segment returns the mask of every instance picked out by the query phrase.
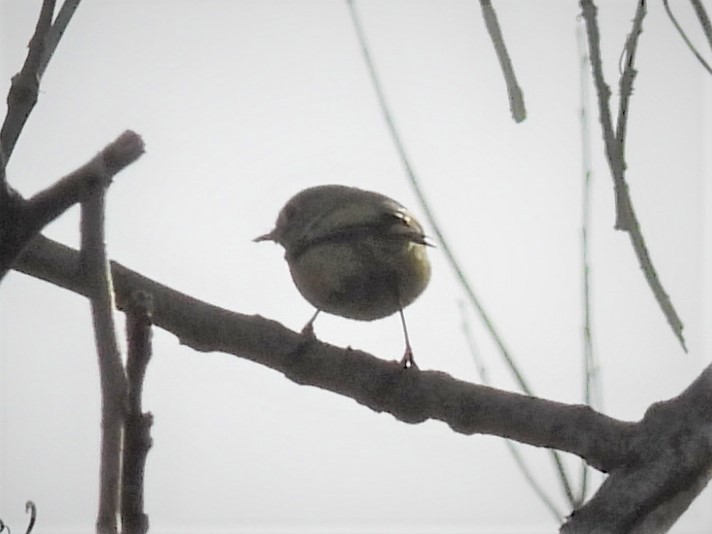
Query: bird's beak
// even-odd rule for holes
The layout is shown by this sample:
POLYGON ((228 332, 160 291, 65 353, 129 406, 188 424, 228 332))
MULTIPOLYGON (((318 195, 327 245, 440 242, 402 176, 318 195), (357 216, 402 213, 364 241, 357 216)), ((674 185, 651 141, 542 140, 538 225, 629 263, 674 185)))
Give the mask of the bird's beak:
POLYGON ((271 240, 272 241, 276 241, 275 236, 275 230, 272 230, 272 231, 263 235, 257 237, 253 239, 253 242, 258 242, 271 240))

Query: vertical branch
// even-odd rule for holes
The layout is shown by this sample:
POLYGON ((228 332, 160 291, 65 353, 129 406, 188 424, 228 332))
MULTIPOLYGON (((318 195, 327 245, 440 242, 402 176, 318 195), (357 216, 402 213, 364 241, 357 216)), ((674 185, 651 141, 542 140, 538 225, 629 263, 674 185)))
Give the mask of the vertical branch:
POLYGON ((616 129, 613 129, 609 101, 611 92, 603 75, 600 48, 600 37, 597 21, 597 9, 592 0, 580 0, 581 9, 587 32, 590 58, 595 86, 598 99, 599 113, 606 155, 613 180, 616 202, 616 229, 626 231, 646 280, 668 323, 684 350, 687 350, 682 332, 683 325, 655 270, 634 210, 625 177, 624 147, 629 104, 635 72, 634 63, 638 39, 642 30, 642 22, 646 12, 646 0, 640 0, 634 17, 632 29, 626 41, 624 52, 626 65, 620 81, 621 91, 616 129))
POLYGON ((389 108, 373 61, 366 40, 353 0, 347 0, 357 36, 369 74, 380 108, 396 150, 422 209, 450 265, 453 269, 457 278, 497 345, 509 369, 522 391, 529 395, 534 395, 533 391, 527 382, 496 328, 492 320, 477 297, 472 287, 442 231, 420 185, 419 181, 411 164, 389 108))
MULTIPOLYGON (((410 181, 421 206, 450 265, 473 306, 479 315, 496 344, 503 359, 522 391, 529 395, 535 396, 506 346, 503 339, 495 327, 493 322, 476 296, 472 287, 443 233, 424 194, 411 164, 389 108, 373 61, 369 49, 353 0, 347 0, 355 30, 370 77, 386 124, 407 176, 410 181)), ((570 503, 575 503, 575 498, 562 461, 557 451, 551 450, 550 454, 556 471, 565 494, 570 503)))
MULTIPOLYGON (((114 304, 114 295, 111 275, 104 240, 105 196, 106 188, 98 178, 96 184, 88 190, 87 198, 81 203, 81 251, 82 265, 90 290, 90 299, 100 375, 102 399, 101 454, 99 508, 96 527, 98 534, 118 534, 117 524, 121 475, 121 456, 126 393, 126 380, 117 341, 113 316, 114 304)), ((103 175, 106 171, 97 165, 97 175, 103 175)))
POLYGON ((496 54, 505 79, 512 117, 517 122, 522 122, 526 117, 526 111, 523 94, 517 80, 511 60, 506 48, 496 13, 492 5, 491 0, 480 0, 481 7, 486 27, 495 49, 496 54))
POLYGON ((623 178, 625 172, 621 156, 618 152, 619 146, 615 139, 615 135, 610 110, 610 101, 611 91, 603 76, 602 61, 600 50, 600 35, 597 22, 597 9, 592 0, 581 0, 582 13, 586 27, 588 39, 589 54, 597 96, 599 111, 599 119, 601 123, 606 153, 614 182, 616 209, 616 216, 615 229, 624 229, 625 195, 627 188, 623 178))
POLYGON ((38 78, 42 77, 59 43, 81 0, 65 0, 58 13, 46 37, 45 46, 40 61, 38 71, 38 78))
MULTIPOLYGON (((624 180, 623 173, 625 169, 625 146, 630 98, 633 90, 633 83, 637 75, 637 71, 634 66, 639 38, 642 31, 642 22, 646 12, 646 0, 641 0, 635 14, 631 31, 627 37, 624 47, 623 56, 625 66, 619 82, 619 102, 618 115, 615 133, 615 140, 618 145, 618 156, 620 160, 619 164, 623 170, 621 173, 621 180, 624 180)), ((630 199, 626 191, 626 201, 630 204, 630 199)))
POLYGON ((0 148, 4 155, 5 164, 9 161, 20 133, 37 101, 40 76, 39 72, 45 48, 45 40, 51 26, 55 5, 55 0, 44 0, 41 9, 33 36, 30 41, 28 53, 21 69, 12 79, 10 88, 7 98, 7 112, 0 133, 0 148))
MULTIPOLYGON (((580 63, 580 98, 581 104, 580 115, 582 164, 582 211, 581 234, 581 252, 583 309, 583 357, 584 363, 583 367, 584 403, 594 406, 600 402, 600 378, 593 345, 593 339, 591 309, 590 258, 590 244, 591 188, 592 175, 591 160, 591 147, 589 117, 589 83, 590 61, 586 50, 585 31, 582 25, 578 23, 576 32, 580 63)), ((579 504, 584 501, 588 492, 589 466, 585 462, 581 462, 581 486, 578 498, 579 504)))
POLYGON ((145 534, 149 527, 148 517, 144 512, 144 476, 147 453, 152 444, 150 429, 152 425, 152 414, 142 412, 142 400, 143 382, 152 351, 151 347, 153 302, 151 295, 142 291, 136 291, 130 295, 126 309, 126 325, 128 345, 126 369, 127 377, 128 408, 126 417, 123 460, 123 471, 121 505, 122 526, 125 532, 133 534, 145 534))
MULTIPOLYGON (((668 0, 662 0, 666 13, 681 37, 692 53, 707 71, 712 75, 712 68, 697 50, 690 40, 681 26, 678 22, 671 9, 668 0)), ((712 28, 710 28, 710 21, 705 10, 703 5, 697 0, 691 0, 691 1, 710 46, 712 49, 712 28)))
POLYGON ((7 112, 0 131, 0 149, 3 153, 3 167, 11 157, 16 143, 38 99, 40 81, 63 34, 72 17, 74 11, 79 4, 79 0, 66 0, 53 25, 52 21, 55 9, 55 0, 43 0, 35 31, 30 41, 27 57, 21 69, 12 79, 11 85, 7 98, 7 112))
MULTIPOLYGON (((546 493, 543 487, 539 484, 526 463, 521 453, 517 442, 507 439, 503 440, 510 454, 517 465, 525 480, 530 486, 536 495, 554 517, 556 521, 560 522, 564 516, 546 493)), ((487 369, 481 356, 467 318, 464 302, 460 301, 459 306, 461 318, 461 328, 477 370, 480 381, 482 384, 487 386, 491 385, 487 369)))

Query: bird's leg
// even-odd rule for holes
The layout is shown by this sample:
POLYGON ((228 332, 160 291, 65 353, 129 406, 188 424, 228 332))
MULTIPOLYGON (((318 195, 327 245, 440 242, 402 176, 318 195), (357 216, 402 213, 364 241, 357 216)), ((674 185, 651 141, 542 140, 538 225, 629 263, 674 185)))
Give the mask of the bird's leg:
POLYGON ((419 369, 414 360, 413 354, 410 343, 405 319, 403 309, 399 307, 399 312, 402 324, 404 334, 405 342, 405 351, 400 363, 404 369, 411 368, 419 369))
POLYGON ((313 325, 314 322, 321 310, 317 309, 311 318, 306 324, 301 331, 301 335, 311 338, 315 338, 315 335, 313 325))

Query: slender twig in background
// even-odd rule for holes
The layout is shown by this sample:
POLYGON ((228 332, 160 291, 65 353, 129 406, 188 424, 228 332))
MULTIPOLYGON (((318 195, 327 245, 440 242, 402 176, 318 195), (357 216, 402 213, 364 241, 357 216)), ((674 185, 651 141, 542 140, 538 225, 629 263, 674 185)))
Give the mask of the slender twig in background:
MULTIPOLYGON (((423 210, 449 263, 453 269, 457 278, 496 344, 505 363, 523 392, 530 396, 534 396, 533 392, 524 378, 503 340, 483 306, 475 294, 473 289, 442 232, 420 186, 404 147, 389 108, 373 61, 368 46, 353 0, 346 0, 348 5, 355 30, 362 52, 379 104, 390 134, 403 166, 423 210)), ((570 503, 575 504, 575 498, 560 456, 557 451, 551 450, 550 453, 563 489, 570 503)))
POLYGON ((25 534, 29 534, 31 533, 36 522, 37 514, 37 509, 35 503, 32 501, 26 501, 26 513, 30 513, 30 518, 27 529, 25 534))
MULTIPOLYGON (((712 75, 712 68, 697 50, 688 37, 678 22, 671 9, 668 0, 663 0, 663 3, 666 13, 681 37, 692 53, 707 71, 712 75)), ((710 43, 710 47, 712 47, 712 30, 710 30, 710 22, 703 5, 695 0, 691 0, 694 6, 699 19, 705 33, 710 43)))
POLYGON ((691 3, 701 25, 704 34, 711 49, 712 49, 712 24, 703 4, 700 0, 690 0, 691 3))
POLYGON ((511 60, 506 48, 496 13, 492 5, 491 0, 480 0, 481 7, 486 27, 492 42, 505 79, 512 117, 517 122, 521 122, 526 119, 526 110, 524 100, 523 93, 518 83, 511 60))
MULTIPOLYGON (((583 314, 583 368, 584 402, 599 409, 602 401, 600 376, 593 345, 591 302, 590 261, 590 243, 591 189, 592 174, 591 157, 591 146, 589 116, 590 98, 589 92, 590 80, 590 62, 586 46, 586 38, 585 29, 582 24, 578 24, 576 31, 578 49, 580 61, 580 99, 581 103, 580 114, 582 163, 582 206, 581 247, 583 314)), ((584 503, 588 490, 589 465, 582 461, 581 466, 581 485, 578 499, 580 503, 584 503)))
POLYGON ((489 316, 476 296, 473 289, 442 232, 420 186, 404 147, 384 95, 366 40, 353 0, 347 1, 364 58, 380 107, 401 162, 415 192, 421 206, 449 263, 454 270, 457 278, 465 290, 470 300, 486 325, 521 390, 525 393, 533 396, 533 392, 523 376, 489 316))
MULTIPOLYGON (((554 517, 557 522, 563 520, 564 516, 557 508, 553 501, 547 495, 543 488, 536 480, 525 461, 516 442, 506 439, 504 441, 510 454, 514 460, 525 479, 535 493, 554 517)), ((464 302, 460 301, 458 302, 461 319, 461 328, 477 370, 480 381, 483 385, 491 386, 488 373, 468 321, 464 302)))
POLYGON ((47 67, 74 13, 79 5, 81 0, 65 0, 58 13, 49 31, 46 36, 45 45, 38 69, 38 77, 42 78, 47 67))
POLYGON ((82 268, 90 286, 90 299, 100 375, 102 400, 101 447, 99 506, 96 525, 98 534, 117 534, 117 523, 120 500, 121 468, 121 454, 126 405, 126 378, 117 340, 113 314, 115 307, 113 285, 104 240, 105 196, 106 188, 99 181, 90 191, 87 199, 83 200, 81 206, 81 240, 82 268))
POLYGON ((127 409, 125 427, 122 471, 121 522, 123 531, 132 534, 145 534, 149 527, 148 517, 144 512, 144 477, 146 458, 152 443, 150 432, 153 420, 151 414, 142 412, 142 400, 143 384, 147 366, 151 356, 151 348, 153 301, 151 295, 141 290, 131 293, 126 307, 127 355, 126 369, 127 381, 127 409))
POLYGON ((600 46, 600 37, 597 21, 597 9, 592 0, 580 0, 581 7, 587 33, 590 58, 598 102, 600 120, 608 164, 613 178, 616 201, 616 219, 615 228, 627 232, 640 266, 647 282, 667 321, 684 350, 687 351, 682 331, 684 327, 670 299, 660 281, 649 254, 631 201, 625 176, 624 145, 629 101, 636 72, 634 66, 638 39, 642 30, 642 21, 646 12, 646 0, 640 0, 635 14, 631 31, 626 41, 624 55, 625 68, 620 80, 620 95, 617 127, 614 132, 610 109, 610 89, 603 76, 600 46))

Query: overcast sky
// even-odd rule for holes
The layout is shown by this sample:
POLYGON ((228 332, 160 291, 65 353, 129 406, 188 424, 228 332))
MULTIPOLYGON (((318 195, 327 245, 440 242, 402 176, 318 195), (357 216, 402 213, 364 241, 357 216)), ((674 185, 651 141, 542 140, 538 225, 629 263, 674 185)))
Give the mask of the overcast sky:
MULTIPOLYGON (((251 240, 272 228, 279 209, 291 195, 309 185, 340 183, 385 192, 422 215, 381 116, 344 0, 127 2, 104 0, 81 4, 42 82, 41 96, 7 168, 12 185, 28 196, 82 164, 125 129, 134 129, 146 140, 147 154, 117 177, 109 192, 108 245, 111 256, 130 268, 198 298, 239 312, 261 314, 299 331, 313 311, 293 286, 280 248, 251 240)), ((582 308, 580 254, 581 195, 580 100, 576 1, 496 1, 495 6, 527 104, 528 120, 516 125, 510 117, 503 80, 476 0, 363 0, 356 3, 403 142, 442 227, 477 292, 538 395, 565 402, 581 402, 582 308)), ((553 532, 557 525, 523 480, 500 438, 458 435, 437 421, 410 426, 330 393, 293 384, 279 374, 229 355, 195 353, 159 329, 145 388, 145 405, 156 417, 146 479, 146 507, 154 532, 354 532, 553 532)), ((625 235, 614 230, 612 183, 603 155, 596 113, 592 118, 594 173, 591 247, 595 344, 603 376, 604 412, 615 417, 637 421, 651 403, 677 395, 709 363, 712 346, 712 288, 709 264, 712 82, 682 43, 658 3, 651 3, 640 42, 626 153, 631 194, 660 277, 684 322, 690 354, 684 354, 652 297, 625 235)), ((76 295, 14 272, 0 286, 0 516, 18 532, 25 523, 24 502, 37 502, 41 532, 91 532, 97 504, 100 399, 88 303, 76 295)), ((465 299, 439 249, 432 249, 433 278, 424 295, 405 311, 418 365, 477 382, 477 371, 462 332, 460 304, 465 299)), ((401 358, 402 334, 397 316, 367 324, 324 315, 316 323, 316 336, 332 344, 361 348, 387 360, 401 358)), ((39 1, 0 1, 0 74, 5 86, 21 66, 39 9, 39 1)), ((605 73, 616 94, 619 55, 635 9, 635 2, 602 2, 600 15, 605 73)), ((468 307, 466 314, 495 386, 517 389, 475 314, 468 307)), ((706 533, 712 525, 712 494, 708 488, 672 532, 706 533)), ((526 456, 560 508, 568 513, 545 452, 525 447, 526 456)), ((79 240, 77 208, 47 227, 45 235, 75 247, 79 240)), ((693 15, 678 7, 680 20, 709 57, 693 15)), ((566 458, 572 474, 578 471, 575 458, 566 458)))

